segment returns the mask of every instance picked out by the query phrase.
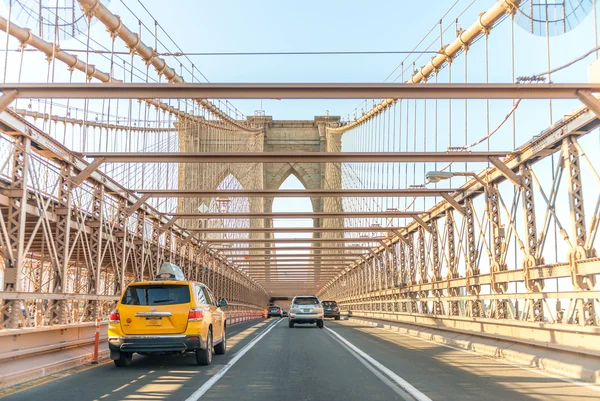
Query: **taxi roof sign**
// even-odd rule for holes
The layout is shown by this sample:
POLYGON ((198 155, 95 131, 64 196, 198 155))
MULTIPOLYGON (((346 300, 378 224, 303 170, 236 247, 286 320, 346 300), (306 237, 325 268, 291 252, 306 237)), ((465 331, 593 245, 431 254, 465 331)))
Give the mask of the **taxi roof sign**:
POLYGON ((180 267, 176 265, 169 262, 164 262, 161 266, 157 275, 155 279, 164 280, 171 280, 184 281, 185 277, 180 267))

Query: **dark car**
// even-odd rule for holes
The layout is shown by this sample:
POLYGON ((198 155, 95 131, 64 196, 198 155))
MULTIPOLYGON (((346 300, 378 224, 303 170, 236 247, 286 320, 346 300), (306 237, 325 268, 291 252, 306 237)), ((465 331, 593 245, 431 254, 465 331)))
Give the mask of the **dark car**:
POLYGON ((325 300, 321 302, 324 312, 324 317, 327 318, 335 318, 335 320, 340 320, 340 309, 336 301, 326 300, 325 300))
POLYGON ((281 307, 279 306, 272 306, 268 308, 267 317, 283 317, 283 312, 281 307))

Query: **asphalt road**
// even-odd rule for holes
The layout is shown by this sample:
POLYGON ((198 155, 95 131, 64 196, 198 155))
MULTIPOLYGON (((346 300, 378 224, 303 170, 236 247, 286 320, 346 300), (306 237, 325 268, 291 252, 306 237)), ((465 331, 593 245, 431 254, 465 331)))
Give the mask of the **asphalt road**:
POLYGON ((288 328, 287 319, 240 323, 230 329, 227 355, 215 355, 211 367, 202 367, 194 365, 194 356, 136 356, 129 368, 117 368, 110 362, 95 366, 76 369, 0 392, 8 400, 108 400, 212 400, 216 401, 271 400, 325 400, 329 401, 378 400, 483 400, 600 400, 600 388, 580 385, 484 357, 395 333, 346 321, 337 322, 327 321, 323 331, 312 325, 297 326, 293 329, 288 328))

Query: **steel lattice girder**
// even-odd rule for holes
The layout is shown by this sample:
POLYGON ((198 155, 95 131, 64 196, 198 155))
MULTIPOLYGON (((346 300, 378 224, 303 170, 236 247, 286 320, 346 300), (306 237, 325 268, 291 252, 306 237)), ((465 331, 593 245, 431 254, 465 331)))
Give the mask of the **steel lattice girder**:
POLYGON ((422 211, 400 211, 378 212, 357 212, 350 211, 346 212, 301 212, 295 213, 291 212, 239 213, 167 213, 164 215, 179 219, 270 219, 292 219, 315 218, 356 218, 360 217, 377 218, 409 218, 415 215, 419 215, 423 213, 422 211))
POLYGON ((489 162, 491 157, 505 157, 509 152, 505 151, 483 152, 454 151, 452 152, 233 152, 204 153, 200 152, 129 152, 111 153, 107 152, 101 153, 90 152, 82 153, 81 156, 89 158, 99 159, 103 162, 126 163, 237 163, 304 163, 375 162, 379 163, 386 162, 394 163, 401 162, 411 163, 420 162, 489 162))
POLYGON ((335 247, 316 247, 314 246, 296 247, 237 247, 212 247, 211 249, 224 252, 247 251, 300 251, 304 250, 309 251, 321 251, 334 250, 338 251, 347 250, 367 250, 373 248, 369 246, 349 246, 345 247, 341 246, 335 247))
POLYGON ((457 189, 420 189, 344 189, 334 190, 326 189, 304 190, 141 190, 131 190, 145 196, 154 197, 192 197, 199 198, 222 197, 331 197, 436 197, 440 197, 444 194, 453 193, 457 189))
POLYGON ((213 228, 191 229, 189 231, 208 233, 289 233, 306 233, 329 232, 379 232, 399 230, 404 229, 404 227, 339 227, 335 228, 311 227, 285 227, 283 228, 213 228))
POLYGON ((225 239, 201 239, 210 247, 216 244, 225 244, 232 243, 237 244, 256 243, 260 244, 265 243, 269 243, 273 244, 278 243, 292 243, 296 244, 305 243, 329 243, 333 242, 342 243, 367 243, 385 241, 391 238, 385 237, 347 238, 349 237, 341 238, 314 238, 288 238, 258 239, 254 238, 234 239, 229 238, 225 239))
POLYGON ((600 83, 559 84, 493 84, 471 83, 440 84, 430 83, 426 85, 400 84, 346 83, 258 83, 215 84, 191 83, 116 83, 98 84, 52 83, 18 84, 5 83, 0 85, 0 92, 5 93, 16 90, 15 98, 98 99, 253 99, 267 98, 290 99, 468 99, 579 99, 579 92, 600 92, 600 83))

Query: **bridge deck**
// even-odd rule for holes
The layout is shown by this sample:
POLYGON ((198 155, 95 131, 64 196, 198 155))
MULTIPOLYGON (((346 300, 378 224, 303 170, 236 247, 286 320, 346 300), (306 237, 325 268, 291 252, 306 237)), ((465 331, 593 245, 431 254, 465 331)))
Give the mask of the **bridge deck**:
POLYGON ((286 319, 275 319, 243 323, 230 329, 229 352, 223 356, 215 356, 211 367, 197 367, 193 356, 136 356, 129 368, 116 368, 109 360, 94 367, 87 366, 2 391, 0 395, 11 401, 39 399, 116 400, 152 399, 157 400, 241 400, 245 399, 314 400, 326 399, 331 400, 365 399, 372 400, 537 400, 598 399, 600 388, 559 378, 552 375, 468 352, 353 321, 327 322, 323 330, 307 325, 288 328, 286 319), (249 344, 260 338, 253 347, 249 344))

